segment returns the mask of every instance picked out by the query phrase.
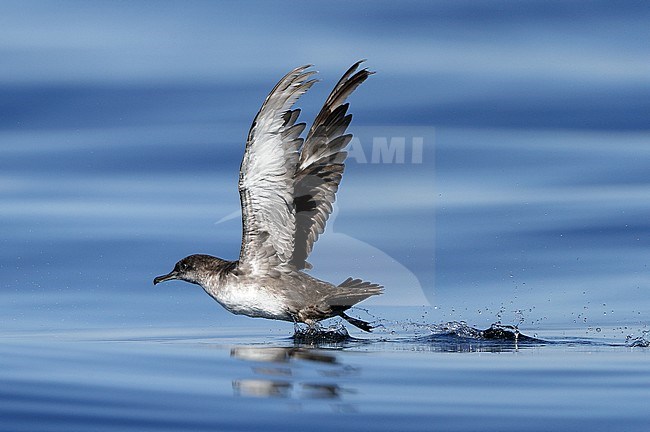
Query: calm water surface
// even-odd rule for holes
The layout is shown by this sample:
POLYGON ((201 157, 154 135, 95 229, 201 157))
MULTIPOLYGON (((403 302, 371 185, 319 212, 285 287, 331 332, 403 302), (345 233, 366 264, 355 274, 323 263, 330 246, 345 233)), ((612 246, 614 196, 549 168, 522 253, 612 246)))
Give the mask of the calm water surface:
POLYGON ((161 2, 4 2, 0 9, 0 431, 292 430, 641 431, 649 430, 650 362, 647 331, 650 320, 650 131, 649 7, 643 2, 507 2, 495 1, 332 3, 279 8, 272 3, 161 2), (239 199, 236 186, 246 132, 264 96, 282 74, 299 64, 316 63, 322 80, 299 104, 309 122, 340 73, 361 57, 377 72, 351 99, 353 141, 335 212, 311 257, 314 275, 337 283, 352 275, 386 285, 386 294, 363 304, 354 314, 381 325, 371 336, 351 330, 354 340, 314 345, 295 344, 292 325, 231 316, 195 286, 174 282, 153 288, 152 277, 168 272, 177 260, 191 253, 208 253, 234 260, 240 247, 239 199), (536 341, 486 340, 476 331, 498 323, 514 326, 536 341))
POLYGON ((204 331, 153 330, 124 333, 92 332, 2 338, 0 364, 2 430, 260 430, 312 429, 417 430, 646 430, 648 425, 646 405, 650 380, 647 349, 605 345, 592 342, 518 345, 502 342, 488 344, 451 337, 444 341, 407 337, 397 340, 358 340, 319 348, 298 346, 277 332, 254 333, 260 329, 233 327, 211 332, 204 331))

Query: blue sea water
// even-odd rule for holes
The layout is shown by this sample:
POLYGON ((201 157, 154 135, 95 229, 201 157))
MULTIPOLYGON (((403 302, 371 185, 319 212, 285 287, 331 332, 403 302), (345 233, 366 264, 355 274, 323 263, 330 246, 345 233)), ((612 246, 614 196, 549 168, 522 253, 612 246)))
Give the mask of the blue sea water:
POLYGON ((3 2, 0 6, 0 431, 151 430, 525 430, 647 430, 650 425, 645 406, 650 395, 648 328, 650 320, 650 127, 650 51, 648 47, 650 8, 643 2, 382 2, 281 4, 268 2, 3 2), (363 303, 354 314, 380 326, 370 335, 349 328, 352 339, 308 344, 292 339, 293 325, 229 315, 195 286, 174 282, 152 287, 152 277, 168 272, 180 257, 199 252, 235 259, 241 240, 237 178, 245 138, 253 116, 277 79, 294 66, 313 62, 322 81, 299 101, 305 121, 311 120, 342 71, 362 57, 376 73, 351 98, 353 142, 335 211, 310 260, 314 275, 337 283, 352 275, 384 284, 387 294, 363 303), (490 339, 480 332, 498 322, 535 340, 490 339))

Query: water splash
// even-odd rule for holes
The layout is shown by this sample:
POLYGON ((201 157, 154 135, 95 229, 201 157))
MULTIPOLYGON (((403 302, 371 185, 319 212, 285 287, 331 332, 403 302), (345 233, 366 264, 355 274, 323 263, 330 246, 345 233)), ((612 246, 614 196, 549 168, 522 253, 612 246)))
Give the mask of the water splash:
POLYGON ((627 346, 632 347, 641 347, 646 348, 650 347, 650 339, 648 339, 648 335, 649 331, 645 329, 639 337, 633 338, 630 334, 626 339, 627 346))
POLYGON ((315 346, 322 346, 330 344, 338 344, 349 341, 354 339, 349 334, 345 326, 341 322, 337 322, 325 328, 318 323, 308 326, 302 324, 296 323, 294 327, 294 334, 292 338, 295 344, 315 346))
POLYGON ((521 333, 516 325, 505 325, 498 322, 493 324, 488 328, 484 330, 478 329, 470 326, 464 321, 454 321, 443 324, 428 326, 433 333, 428 338, 439 336, 454 337, 460 340, 493 341, 498 342, 531 343, 544 343, 545 341, 521 333))
POLYGON ((378 320, 372 323, 376 326, 371 334, 366 335, 362 338, 356 338, 351 336, 342 322, 338 321, 328 327, 324 327, 320 325, 307 326, 303 324, 296 324, 292 338, 295 345, 314 347, 347 347, 351 342, 358 343, 388 343, 409 346, 415 345, 433 350, 462 352, 467 351, 500 351, 517 349, 520 347, 544 344, 549 342, 540 339, 522 334, 516 325, 505 325, 497 322, 485 329, 474 328, 463 321, 451 321, 446 323, 434 324, 409 321, 396 321, 378 320))

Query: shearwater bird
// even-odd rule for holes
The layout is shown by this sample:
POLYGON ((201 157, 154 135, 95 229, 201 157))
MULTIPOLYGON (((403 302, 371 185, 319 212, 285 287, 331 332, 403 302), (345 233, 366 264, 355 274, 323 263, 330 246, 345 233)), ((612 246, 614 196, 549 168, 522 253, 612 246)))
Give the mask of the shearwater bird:
POLYGON ((304 139, 300 137, 305 128, 306 123, 296 123, 301 109, 291 109, 295 103, 317 80, 312 79, 311 65, 301 66, 291 71, 280 80, 266 98, 252 124, 247 139, 238 182, 242 212, 243 235, 239 260, 230 261, 204 254, 191 255, 179 261, 170 273, 154 278, 154 284, 175 279, 200 285, 208 294, 230 312, 255 317, 306 323, 311 326, 324 319, 339 316, 360 329, 370 332, 371 324, 345 314, 349 308, 368 297, 382 293, 382 286, 350 277, 338 285, 317 279, 304 272, 312 267, 306 260, 329 218, 342 175, 347 154, 345 148, 353 136, 345 132, 353 117, 348 112, 347 97, 373 73, 364 68, 359 70, 361 60, 348 69, 333 89, 304 139))

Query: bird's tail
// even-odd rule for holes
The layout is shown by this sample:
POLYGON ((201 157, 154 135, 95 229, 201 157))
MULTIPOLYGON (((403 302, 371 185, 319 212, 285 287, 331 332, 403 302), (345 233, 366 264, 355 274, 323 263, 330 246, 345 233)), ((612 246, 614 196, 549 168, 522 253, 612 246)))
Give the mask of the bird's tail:
POLYGON ((374 295, 378 295, 383 293, 383 286, 369 282, 366 282, 359 279, 348 278, 337 287, 330 297, 331 305, 350 307, 367 298, 374 295))
POLYGON ((339 315, 351 324, 365 331, 370 332, 373 326, 366 322, 349 316, 343 312, 363 300, 369 297, 383 293, 383 286, 353 278, 348 278, 338 286, 335 292, 328 296, 328 303, 335 309, 339 309, 339 315))

